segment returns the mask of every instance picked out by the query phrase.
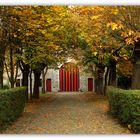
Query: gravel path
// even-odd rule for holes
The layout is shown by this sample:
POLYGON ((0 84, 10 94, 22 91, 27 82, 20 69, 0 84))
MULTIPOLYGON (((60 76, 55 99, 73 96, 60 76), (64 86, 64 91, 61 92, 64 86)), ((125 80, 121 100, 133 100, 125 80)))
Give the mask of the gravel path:
POLYGON ((13 123, 4 133, 7 134, 130 134, 131 132, 125 127, 121 126, 117 120, 117 119, 112 118, 107 112, 108 112, 108 104, 107 100, 103 97, 98 95, 98 96, 92 93, 49 93, 51 94, 46 94, 42 96, 40 100, 32 102, 33 103, 28 103, 22 116, 13 123))

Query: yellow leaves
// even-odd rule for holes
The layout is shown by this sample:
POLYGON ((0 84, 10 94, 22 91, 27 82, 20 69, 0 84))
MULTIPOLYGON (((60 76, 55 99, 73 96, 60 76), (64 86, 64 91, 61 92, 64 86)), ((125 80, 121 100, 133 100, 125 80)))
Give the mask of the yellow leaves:
POLYGON ((54 38, 53 34, 51 33, 46 33, 45 36, 46 39, 50 39, 49 40, 54 38))
POLYGON ((118 8, 114 7, 110 6, 112 7, 106 7, 106 9, 110 14, 115 16, 115 15, 119 14, 118 8))
POLYGON ((94 52, 92 53, 96 56, 98 53, 99 52, 94 52))
POLYGON ((46 30, 41 29, 39 30, 42 34, 46 34, 46 30))
POLYGON ((138 38, 140 38, 140 32, 136 31, 135 33, 133 30, 128 30, 126 31, 121 33, 121 36, 124 38, 126 38, 125 41, 127 45, 133 44, 138 41, 138 38))
POLYGON ((134 40, 137 42, 140 37, 140 32, 138 31, 134 33, 134 40))
POLYGON ((116 22, 113 22, 107 23, 107 27, 111 27, 112 30, 123 29, 124 28, 123 24, 119 21, 115 23, 116 22))
POLYGON ((126 31, 128 32, 123 32, 122 35, 125 39, 126 37, 125 41, 127 45, 134 44, 135 40, 136 42, 137 37, 135 35, 134 31, 130 30, 126 31), (135 37, 136 37, 136 38, 135 39, 135 37))
POLYGON ((55 50, 57 50, 61 47, 55 45, 55 50))
POLYGON ((26 36, 30 36, 34 34, 32 32, 28 32, 27 31, 26 36))
POLYGON ((121 36, 126 38, 127 37, 132 36, 130 35, 134 35, 134 31, 132 30, 125 30, 127 31, 123 31, 121 34, 121 36))
POLYGON ((59 28, 62 29, 62 27, 60 28, 58 25, 55 25, 55 26, 51 28, 52 32, 58 31, 59 29, 59 28))
POLYGON ((99 18, 99 17, 97 14, 96 16, 92 16, 91 19, 94 19, 92 20, 97 19, 99 18))
POLYGON ((118 10, 116 10, 118 9, 114 10, 113 14, 116 15, 118 14, 118 10))
POLYGON ((123 59, 127 61, 129 58, 127 54, 124 54, 122 55, 123 59))
POLYGON ((134 44, 134 42, 133 38, 126 38, 125 40, 127 45, 134 44))
POLYGON ((128 61, 128 58, 126 61, 125 59, 123 60, 117 65, 117 69, 124 75, 127 76, 131 76, 132 74, 133 65, 131 61, 128 61), (124 67, 124 65, 125 65, 125 66, 124 67))
POLYGON ((118 29, 123 29, 124 27, 122 23, 119 23, 118 25, 118 29))
POLYGON ((59 49, 60 47, 56 45, 51 44, 53 45, 49 46, 50 49, 54 51, 60 50, 59 49))
POLYGON ((128 33, 126 32, 122 32, 121 35, 122 37, 126 38, 128 35, 128 33))
POLYGON ((50 55, 49 56, 48 54, 47 59, 50 61, 54 60, 54 57, 50 55))
POLYGON ((56 12, 61 12, 64 8, 61 6, 53 6, 52 9, 56 12))
POLYGON ((130 30, 129 29, 128 34, 129 36, 134 34, 134 31, 130 30))
POLYGON ((47 18, 47 23, 49 23, 53 22, 53 19, 50 17, 47 18))
POLYGON ((113 57, 117 62, 119 58, 117 56, 113 56, 113 57))
POLYGON ((17 36, 15 33, 14 35, 15 39, 17 36))
POLYGON ((108 23, 107 26, 107 27, 111 27, 112 30, 114 30, 118 29, 118 25, 116 23, 110 22, 112 23, 108 23))

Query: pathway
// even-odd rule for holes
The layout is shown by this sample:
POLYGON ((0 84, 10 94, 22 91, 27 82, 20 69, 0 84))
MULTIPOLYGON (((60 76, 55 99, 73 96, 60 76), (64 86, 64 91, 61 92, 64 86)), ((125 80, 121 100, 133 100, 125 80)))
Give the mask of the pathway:
POLYGON ((32 103, 28 103, 26 107, 25 111, 22 116, 13 123, 4 133, 9 134, 130 134, 130 131, 126 128, 120 125, 117 119, 112 118, 108 113, 108 104, 107 99, 101 96, 98 96, 92 93, 51 93, 43 96, 42 96, 40 100, 32 103))

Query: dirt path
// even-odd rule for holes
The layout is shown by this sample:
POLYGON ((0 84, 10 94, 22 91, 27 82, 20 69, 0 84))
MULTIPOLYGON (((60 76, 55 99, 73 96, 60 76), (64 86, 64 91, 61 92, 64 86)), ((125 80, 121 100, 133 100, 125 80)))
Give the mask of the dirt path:
POLYGON ((130 131, 126 128, 120 125, 117 120, 113 118, 107 113, 108 109, 108 105, 107 100, 100 96, 98 96, 92 93, 52 93, 42 97, 41 98, 40 100, 33 103, 28 103, 26 107, 25 111, 22 116, 11 125, 4 133, 9 134, 64 134, 130 134, 130 131))

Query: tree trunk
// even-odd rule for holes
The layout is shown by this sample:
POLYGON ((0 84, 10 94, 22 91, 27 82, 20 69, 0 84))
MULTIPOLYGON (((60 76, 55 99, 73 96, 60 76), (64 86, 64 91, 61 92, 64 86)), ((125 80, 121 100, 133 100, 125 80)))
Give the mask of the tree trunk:
MULTIPOLYGON (((3 78, 4 66, 4 62, 0 60, 0 89, 3 88, 3 78)), ((0 59, 1 59, 1 58, 0 57, 0 59)))
POLYGON ((32 101, 32 69, 30 72, 30 98, 32 101))
POLYGON ((29 72, 24 70, 25 71, 22 71, 23 78, 22 79, 22 86, 25 86, 26 88, 26 99, 28 99, 28 78, 29 72))
POLYGON ((99 78, 98 81, 98 93, 103 95, 103 77, 101 78, 99 78))
POLYGON ((140 89, 140 64, 134 64, 133 69, 132 83, 132 89, 140 89))
POLYGON ((0 11, 0 16, 1 14, 0 21, 0 26, 1 30, 0 33, 1 31, 0 36, 0 88, 3 88, 3 79, 4 67, 5 57, 5 53, 7 45, 7 39, 8 41, 7 36, 7 28, 5 28, 6 26, 6 24, 4 24, 7 22, 7 20, 6 21, 6 22, 5 22, 5 19, 8 19, 7 18, 7 13, 8 7, 6 6, 1 6, 0 11))
POLYGON ((9 52, 10 56, 10 72, 11 76, 10 74, 10 80, 11 88, 14 88, 14 82, 15 84, 14 77, 14 70, 13 57, 13 48, 11 46, 9 51, 11 52, 9 52))
POLYGON ((95 93, 98 93, 98 80, 95 76, 95 93))
POLYGON ((45 77, 47 73, 47 70, 49 69, 45 68, 46 69, 42 70, 42 93, 43 93, 47 92, 45 90, 45 77))
POLYGON ((4 68, 5 54, 5 47, 4 49, 1 45, 0 52, 0 88, 3 88, 3 78, 4 68))
POLYGON ((34 84, 33 97, 35 99, 39 99, 39 92, 40 78, 41 72, 34 70, 34 84))
POLYGON ((110 61, 109 74, 109 85, 112 86, 116 86, 117 85, 116 76, 116 60, 111 59, 113 60, 110 61))
POLYGON ((106 67, 104 78, 103 93, 105 96, 106 94, 106 89, 108 85, 108 79, 109 69, 110 68, 106 67))
POLYGON ((97 75, 95 81, 95 92, 98 94, 103 94, 103 81, 104 67, 103 66, 99 66, 97 71, 97 75))
POLYGON ((21 60, 19 64, 21 65, 19 65, 22 72, 22 86, 25 86, 26 88, 26 99, 28 99, 28 82, 29 70, 30 68, 28 64, 26 64, 21 60))
POLYGON ((42 93, 45 93, 45 76, 44 71, 43 69, 42 76, 42 93))
POLYGON ((139 41, 135 43, 135 45, 133 53, 133 69, 132 84, 132 89, 140 89, 140 38, 139 41))

